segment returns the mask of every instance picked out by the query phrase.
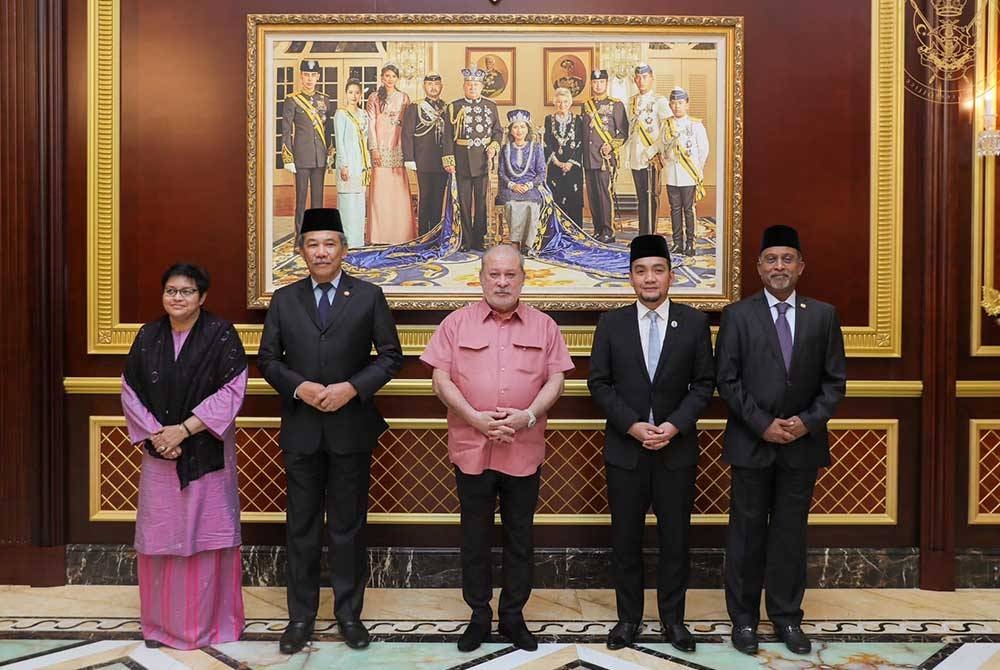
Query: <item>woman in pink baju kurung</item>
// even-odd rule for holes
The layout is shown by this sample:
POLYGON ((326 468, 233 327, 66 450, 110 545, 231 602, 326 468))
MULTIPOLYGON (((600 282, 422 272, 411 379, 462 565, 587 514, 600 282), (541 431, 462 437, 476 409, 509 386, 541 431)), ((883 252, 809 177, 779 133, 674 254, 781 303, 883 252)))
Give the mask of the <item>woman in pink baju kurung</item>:
POLYGON ((207 287, 207 275, 192 266, 173 266, 164 277, 164 304, 168 316, 144 326, 136 337, 122 381, 122 404, 131 441, 143 448, 135 538, 138 566, 142 632, 147 645, 191 649, 240 639, 245 620, 242 596, 241 543, 235 443, 235 419, 241 407, 247 384, 246 358, 233 325, 200 309, 207 287), (192 408, 178 411, 186 402, 192 408))
POLYGON ((384 65, 381 71, 382 85, 367 98, 366 110, 368 116, 369 145, 373 167, 367 203, 368 216, 366 238, 368 242, 376 244, 396 244, 414 239, 418 232, 411 199, 408 178, 404 167, 401 136, 403 113, 411 101, 406 94, 395 88, 400 74, 394 65, 384 65))

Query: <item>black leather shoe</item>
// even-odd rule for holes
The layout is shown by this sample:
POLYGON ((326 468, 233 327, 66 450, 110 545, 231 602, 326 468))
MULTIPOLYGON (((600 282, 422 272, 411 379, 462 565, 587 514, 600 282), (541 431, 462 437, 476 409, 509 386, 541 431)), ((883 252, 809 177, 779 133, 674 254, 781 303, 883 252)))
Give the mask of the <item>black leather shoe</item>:
POLYGON ((144 643, 146 648, 160 648, 164 646, 162 642, 156 640, 146 639, 145 638, 144 643))
POLYGON ((684 248, 682 244, 678 243, 674 243, 671 248, 671 253, 679 255, 684 253, 684 248))
POLYGON ((684 251, 684 255, 689 257, 695 255, 695 250, 693 244, 689 244, 685 247, 684 251))
POLYGON ((675 623, 671 624, 663 624, 663 636, 666 641, 670 642, 675 649, 684 652, 694 652, 696 648, 696 643, 692 635, 683 623, 675 623))
POLYGON ((795 654, 808 654, 811 650, 811 642, 798 625, 787 625, 785 626, 775 626, 775 631, 779 639, 783 641, 788 649, 795 654))
POLYGON ((606 644, 607 648, 611 650, 617 650, 633 645, 641 627, 641 623, 618 622, 609 633, 606 644))
POLYGON ((731 635, 731 640, 734 647, 738 651, 745 654, 752 655, 757 654, 759 647, 759 640, 755 629, 749 626, 741 626, 733 628, 731 635))
POLYGON ((464 652, 469 652, 475 650, 484 642, 489 641, 490 635, 490 628, 489 624, 484 624, 474 621, 470 622, 460 637, 457 643, 458 650, 464 652))
POLYGON ((369 634, 366 628, 360 620, 338 620, 338 628, 346 643, 351 649, 363 649, 368 647, 370 643, 370 639, 369 634))
POLYGON ((280 653, 289 655, 294 654, 302 650, 308 642, 313 632, 313 621, 290 621, 280 639, 279 646, 280 653))
POLYGON ((523 620, 518 621, 507 622, 501 621, 498 628, 499 634, 507 638, 519 649, 527 651, 533 651, 537 650, 538 645, 537 641, 527 628, 523 620))

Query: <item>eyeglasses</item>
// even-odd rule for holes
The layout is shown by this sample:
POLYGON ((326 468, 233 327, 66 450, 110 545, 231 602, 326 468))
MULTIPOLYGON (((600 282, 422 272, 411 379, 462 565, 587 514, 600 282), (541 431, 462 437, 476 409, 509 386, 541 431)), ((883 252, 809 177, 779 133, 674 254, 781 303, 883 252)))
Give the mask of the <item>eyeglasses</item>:
POLYGON ((196 288, 187 288, 177 289, 172 287, 164 288, 164 295, 171 297, 175 297, 179 295, 185 298, 190 298, 199 292, 196 288))

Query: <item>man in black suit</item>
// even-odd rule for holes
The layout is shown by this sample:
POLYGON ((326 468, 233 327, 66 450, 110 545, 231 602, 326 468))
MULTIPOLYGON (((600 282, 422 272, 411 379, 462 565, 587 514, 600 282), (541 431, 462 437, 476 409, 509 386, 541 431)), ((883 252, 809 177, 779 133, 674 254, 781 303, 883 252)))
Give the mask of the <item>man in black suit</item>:
POLYGON ((405 169, 416 171, 419 191, 418 216, 418 236, 428 232, 441 221, 443 200, 449 177, 442 163, 444 119, 445 103, 441 100, 442 82, 440 74, 431 72, 424 76, 423 86, 426 96, 422 103, 407 105, 403 115, 401 134, 405 169))
POLYGON ((766 582, 766 611, 778 635, 793 653, 809 653, 812 644, 800 628, 806 573, 806 536, 809 510, 818 469, 830 464, 827 424, 846 391, 846 360, 838 314, 832 305, 797 295, 795 288, 805 266, 796 229, 778 225, 765 230, 757 266, 765 290, 724 309, 716 346, 717 386, 730 411, 724 437, 723 460, 731 466, 731 494, 725 570, 726 605, 733 624, 732 642, 739 651, 754 655, 758 649, 757 627, 762 586, 766 582))
POLYGON ((373 403, 375 393, 399 370, 404 360, 391 312, 380 288, 342 272, 341 265, 348 248, 337 209, 306 210, 298 246, 311 275, 273 293, 259 349, 258 365, 267 381, 282 396, 281 446, 287 483, 288 603, 290 623, 281 637, 280 650, 289 655, 302 649, 311 636, 319 602, 319 579, 325 510, 328 524, 331 580, 335 598, 334 613, 345 641, 351 648, 367 648, 370 637, 360 618, 368 575, 365 532, 369 487, 371 455, 387 425, 373 403), (373 344, 378 355, 370 356, 373 344))
POLYGON ((641 235, 631 241, 629 278, 638 302, 603 314, 595 332, 588 385, 592 396, 607 416, 604 452, 612 526, 612 562, 619 622, 608 635, 607 648, 618 649, 633 644, 641 627, 643 611, 643 576, 642 543, 646 514, 651 502, 657 518, 660 553, 658 564, 657 603, 664 636, 676 649, 691 652, 696 644, 683 622, 689 571, 689 531, 699 450, 696 422, 712 396, 714 373, 709 323, 705 313, 667 299, 673 275, 666 240, 660 235, 641 235))

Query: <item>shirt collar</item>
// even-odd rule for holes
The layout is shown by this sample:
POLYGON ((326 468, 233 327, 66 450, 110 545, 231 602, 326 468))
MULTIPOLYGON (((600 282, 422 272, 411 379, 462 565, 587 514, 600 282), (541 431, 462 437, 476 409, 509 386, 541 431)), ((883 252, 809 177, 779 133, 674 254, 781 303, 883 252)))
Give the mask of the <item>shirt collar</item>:
MULTIPOLYGON (((339 283, 342 276, 342 270, 340 270, 331 281, 332 287, 335 289, 339 288, 339 283)), ((314 293, 319 284, 311 275, 310 277, 312 288, 314 293)))
MULTIPOLYGON (((494 312, 484 297, 476 306, 477 311, 476 316, 480 322, 484 322, 489 318, 493 317, 494 312)), ((519 301, 517 307, 514 311, 512 318, 517 317, 519 320, 524 321, 526 307, 525 303, 519 301)))
MULTIPOLYGON (((776 304, 783 301, 779 300, 768 291, 764 289, 764 293, 769 309, 773 309, 776 304)), ((794 290, 785 301, 793 310, 796 306, 796 293, 794 290)))
MULTIPOLYGON (((668 297, 655 311, 663 322, 667 322, 669 317, 670 300, 668 297)), ((644 320, 648 319, 648 313, 654 311, 649 309, 639 301, 636 301, 639 318, 644 320)))

